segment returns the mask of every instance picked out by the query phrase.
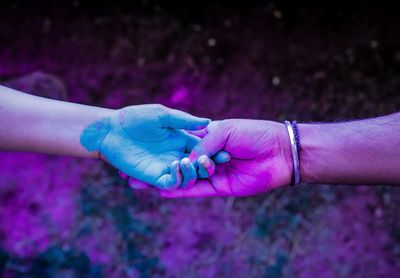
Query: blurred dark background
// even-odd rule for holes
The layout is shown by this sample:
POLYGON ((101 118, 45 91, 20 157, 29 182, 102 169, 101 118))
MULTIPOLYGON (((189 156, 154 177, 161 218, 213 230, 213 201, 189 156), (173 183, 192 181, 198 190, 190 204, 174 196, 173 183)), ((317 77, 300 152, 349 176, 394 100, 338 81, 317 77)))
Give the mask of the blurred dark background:
MULTIPOLYGON (((28 92, 48 97, 113 108, 146 103, 162 103, 168 106, 215 119, 236 117, 276 120, 295 119, 301 122, 346 120, 389 114, 400 110, 400 9, 396 1, 107 1, 0 1, 0 83, 28 92)), ((284 189, 253 198, 227 198, 176 200, 163 200, 152 192, 135 192, 117 177, 116 171, 97 161, 32 154, 0 152, 0 271, 4 277, 232 277, 397 277, 400 269, 399 189, 385 186, 367 187, 316 185, 302 185, 298 190, 284 189)))

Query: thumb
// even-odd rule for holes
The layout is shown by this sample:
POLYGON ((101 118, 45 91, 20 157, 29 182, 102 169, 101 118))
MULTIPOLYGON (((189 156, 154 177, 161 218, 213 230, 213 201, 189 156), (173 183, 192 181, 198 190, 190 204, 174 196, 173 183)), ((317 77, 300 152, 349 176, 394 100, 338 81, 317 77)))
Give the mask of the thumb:
POLYGON ((222 150, 223 150, 226 144, 228 137, 228 132, 219 126, 220 122, 214 121, 208 127, 208 133, 199 143, 195 145, 192 151, 189 156, 190 162, 196 163, 199 157, 203 155, 210 157, 212 157, 222 150))
POLYGON ((164 116, 164 120, 161 127, 179 129, 194 130, 198 130, 203 129, 212 121, 206 118, 201 118, 197 117, 185 112, 173 109, 168 109, 164 116))

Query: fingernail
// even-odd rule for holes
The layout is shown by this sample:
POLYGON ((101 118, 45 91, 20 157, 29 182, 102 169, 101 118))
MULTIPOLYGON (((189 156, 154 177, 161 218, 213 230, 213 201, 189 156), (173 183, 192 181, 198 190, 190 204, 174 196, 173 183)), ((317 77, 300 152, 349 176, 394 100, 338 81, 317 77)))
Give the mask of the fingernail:
POLYGON ((197 126, 196 129, 199 130, 204 129, 207 125, 211 123, 211 119, 203 118, 202 120, 206 121, 206 123, 202 125, 197 126))
POLYGON ((224 157, 226 160, 230 160, 231 159, 231 155, 228 153, 227 152, 224 156, 224 157))
POLYGON ((190 160, 188 158, 184 158, 184 160, 183 158, 181 162, 185 168, 188 168, 190 165, 190 160))
POLYGON ((208 156, 202 155, 203 156, 199 157, 199 163, 201 163, 205 168, 209 168, 211 165, 210 166, 210 162, 207 157, 208 156))

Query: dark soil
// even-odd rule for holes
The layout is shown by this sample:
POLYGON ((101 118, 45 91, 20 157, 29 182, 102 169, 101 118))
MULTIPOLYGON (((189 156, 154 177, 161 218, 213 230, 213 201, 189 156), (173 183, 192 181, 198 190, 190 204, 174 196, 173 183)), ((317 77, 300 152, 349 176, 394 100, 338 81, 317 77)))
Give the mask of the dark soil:
MULTIPOLYGON (((104 4, 94 1, 43 1, 31 3, 24 1, 0 1, 0 81, 29 92, 72 101, 115 108, 144 103, 158 103, 215 119, 235 117, 277 120, 294 119, 300 121, 334 121, 384 115, 400 110, 400 20, 398 7, 390 3, 361 1, 312 1, 294 4, 290 1, 246 1, 234 5, 226 1, 192 1, 180 3, 175 1, 114 1, 104 4)), ((119 179, 114 169, 95 161, 30 154, 1 152, 0 158, 0 271, 7 277, 247 277, 397 277, 400 270, 400 191, 396 188, 385 187, 302 185, 298 190, 282 189, 258 197, 175 200, 163 200, 151 192, 135 192, 119 179)))

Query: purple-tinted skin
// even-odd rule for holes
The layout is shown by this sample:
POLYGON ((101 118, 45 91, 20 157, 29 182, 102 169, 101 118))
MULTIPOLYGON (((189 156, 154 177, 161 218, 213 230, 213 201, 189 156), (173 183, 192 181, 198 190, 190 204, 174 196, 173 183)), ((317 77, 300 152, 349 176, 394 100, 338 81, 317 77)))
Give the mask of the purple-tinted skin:
POLYGON ((223 150, 229 153, 231 157, 230 162, 216 166, 215 174, 205 180, 197 180, 194 186, 169 192, 161 191, 161 195, 168 198, 185 197, 228 196, 246 196, 253 195, 269 191, 273 189, 290 183, 292 167, 288 157, 290 158, 287 147, 289 146, 287 132, 283 124, 267 121, 235 119, 211 122, 207 128, 208 133, 194 148, 190 156, 192 161, 197 161, 205 155, 211 157, 218 152, 223 150))

